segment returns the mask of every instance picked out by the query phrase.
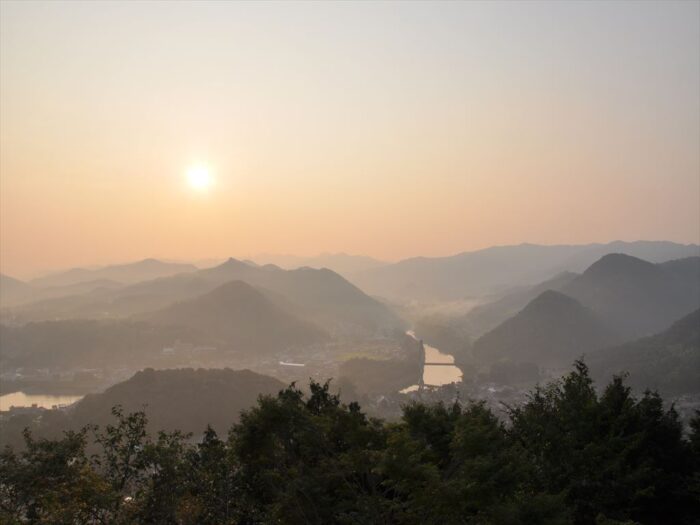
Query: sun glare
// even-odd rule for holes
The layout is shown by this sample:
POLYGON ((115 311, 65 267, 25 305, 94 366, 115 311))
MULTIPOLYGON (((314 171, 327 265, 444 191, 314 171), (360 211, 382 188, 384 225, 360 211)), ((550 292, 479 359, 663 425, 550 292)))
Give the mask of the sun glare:
POLYGON ((211 187, 213 180, 209 170, 206 166, 198 165, 189 168, 186 173, 187 182, 191 188, 200 191, 205 191, 211 187))

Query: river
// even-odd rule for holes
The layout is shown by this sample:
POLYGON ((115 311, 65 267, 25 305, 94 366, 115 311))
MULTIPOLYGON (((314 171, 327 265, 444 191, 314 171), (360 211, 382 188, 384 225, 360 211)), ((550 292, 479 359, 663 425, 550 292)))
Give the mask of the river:
POLYGON ((49 409, 58 406, 68 405, 80 400, 84 396, 66 395, 55 395, 33 394, 27 394, 23 392, 16 392, 0 396, 0 411, 8 411, 12 406, 17 407, 30 407, 34 405, 38 407, 49 409))
MULTIPOLYGON (((454 357, 448 354, 443 353, 438 349, 430 345, 424 344, 425 354, 425 363, 445 363, 453 366, 439 365, 424 365, 423 381, 426 386, 441 386, 462 381, 463 376, 461 370, 456 366, 454 366, 454 357)), ((418 389, 420 385, 413 385, 401 391, 403 393, 414 391, 418 389)), ((408 331, 406 334, 416 339, 415 335, 413 331, 408 331)))

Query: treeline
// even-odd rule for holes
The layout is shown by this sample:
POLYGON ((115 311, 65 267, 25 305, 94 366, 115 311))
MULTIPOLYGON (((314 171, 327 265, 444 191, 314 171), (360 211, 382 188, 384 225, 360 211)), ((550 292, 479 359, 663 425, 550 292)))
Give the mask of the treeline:
POLYGON ((356 403, 345 405, 324 385, 312 382, 308 396, 293 385, 273 396, 262 396, 255 407, 243 413, 224 440, 209 428, 197 444, 179 432, 148 436, 144 413, 124 414, 119 407, 114 408, 115 424, 68 433, 60 440, 36 440, 27 432, 23 451, 5 450, 0 457, 0 523, 73 524, 359 524, 691 524, 700 522, 700 418, 696 415, 687 438, 674 408, 665 409, 661 397, 651 392, 637 399, 618 377, 598 396, 583 362, 577 362, 572 372, 562 380, 534 390, 524 405, 510 409, 508 423, 501 422, 482 403, 424 405, 416 402, 405 407, 402 419, 392 424, 367 417, 356 403))

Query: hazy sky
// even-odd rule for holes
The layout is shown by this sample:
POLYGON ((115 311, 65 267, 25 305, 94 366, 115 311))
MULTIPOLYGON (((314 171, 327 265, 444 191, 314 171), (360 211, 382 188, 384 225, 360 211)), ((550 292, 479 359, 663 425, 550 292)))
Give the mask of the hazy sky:
POLYGON ((505 243, 576 243, 619 239, 665 239, 684 242, 700 242, 700 2, 403 3, 1 2, 0 83, 0 260, 2 272, 23 277, 48 268, 131 260, 151 256, 186 259, 271 252, 311 254, 323 251, 343 251, 393 259, 414 255, 440 255, 505 243), (196 191, 186 183, 185 172, 193 163, 208 166, 216 183, 206 191, 196 191))

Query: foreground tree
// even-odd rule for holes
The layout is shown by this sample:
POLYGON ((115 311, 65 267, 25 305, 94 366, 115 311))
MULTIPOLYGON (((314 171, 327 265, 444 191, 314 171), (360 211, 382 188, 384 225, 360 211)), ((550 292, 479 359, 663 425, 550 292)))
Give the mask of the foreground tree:
POLYGON ((682 425, 673 406, 666 411, 658 394, 648 392, 639 400, 634 399, 621 377, 616 377, 599 398, 595 392, 585 363, 577 361, 573 372, 560 381, 534 391, 525 405, 511 410, 512 426, 510 436, 523 448, 532 467, 534 488, 552 494, 562 493, 572 510, 576 524, 594 523, 596 519, 634 520, 647 524, 690 523, 699 509, 689 490, 694 470, 689 444, 682 439, 682 425))
POLYGON ((256 406, 245 412, 224 441, 209 427, 197 444, 178 432, 147 435, 145 413, 124 414, 117 406, 113 412, 115 423, 104 428, 69 432, 60 440, 37 440, 25 432, 25 447, 20 453, 7 449, 0 454, 0 523, 65 524, 316 524, 405 524, 554 525, 689 524, 698 523, 700 418, 693 419, 689 440, 684 440, 680 421, 674 409, 664 409, 661 397, 650 392, 635 400, 621 378, 615 378, 600 395, 596 394, 584 363, 578 361, 571 373, 559 381, 534 390, 525 405, 510 410, 510 422, 503 423, 482 403, 443 405, 408 404, 398 422, 388 423, 366 417, 357 404, 344 405, 327 384, 311 382, 309 395, 292 385, 275 396, 262 396, 256 406))
POLYGON ((33 439, 29 433, 25 432, 25 450, 17 456, 7 448, 0 456, 0 523, 67 524, 83 524, 103 522, 105 515, 104 510, 110 495, 109 487, 105 480, 92 469, 85 451, 87 430, 79 432, 68 432, 63 439, 54 441, 33 439))

